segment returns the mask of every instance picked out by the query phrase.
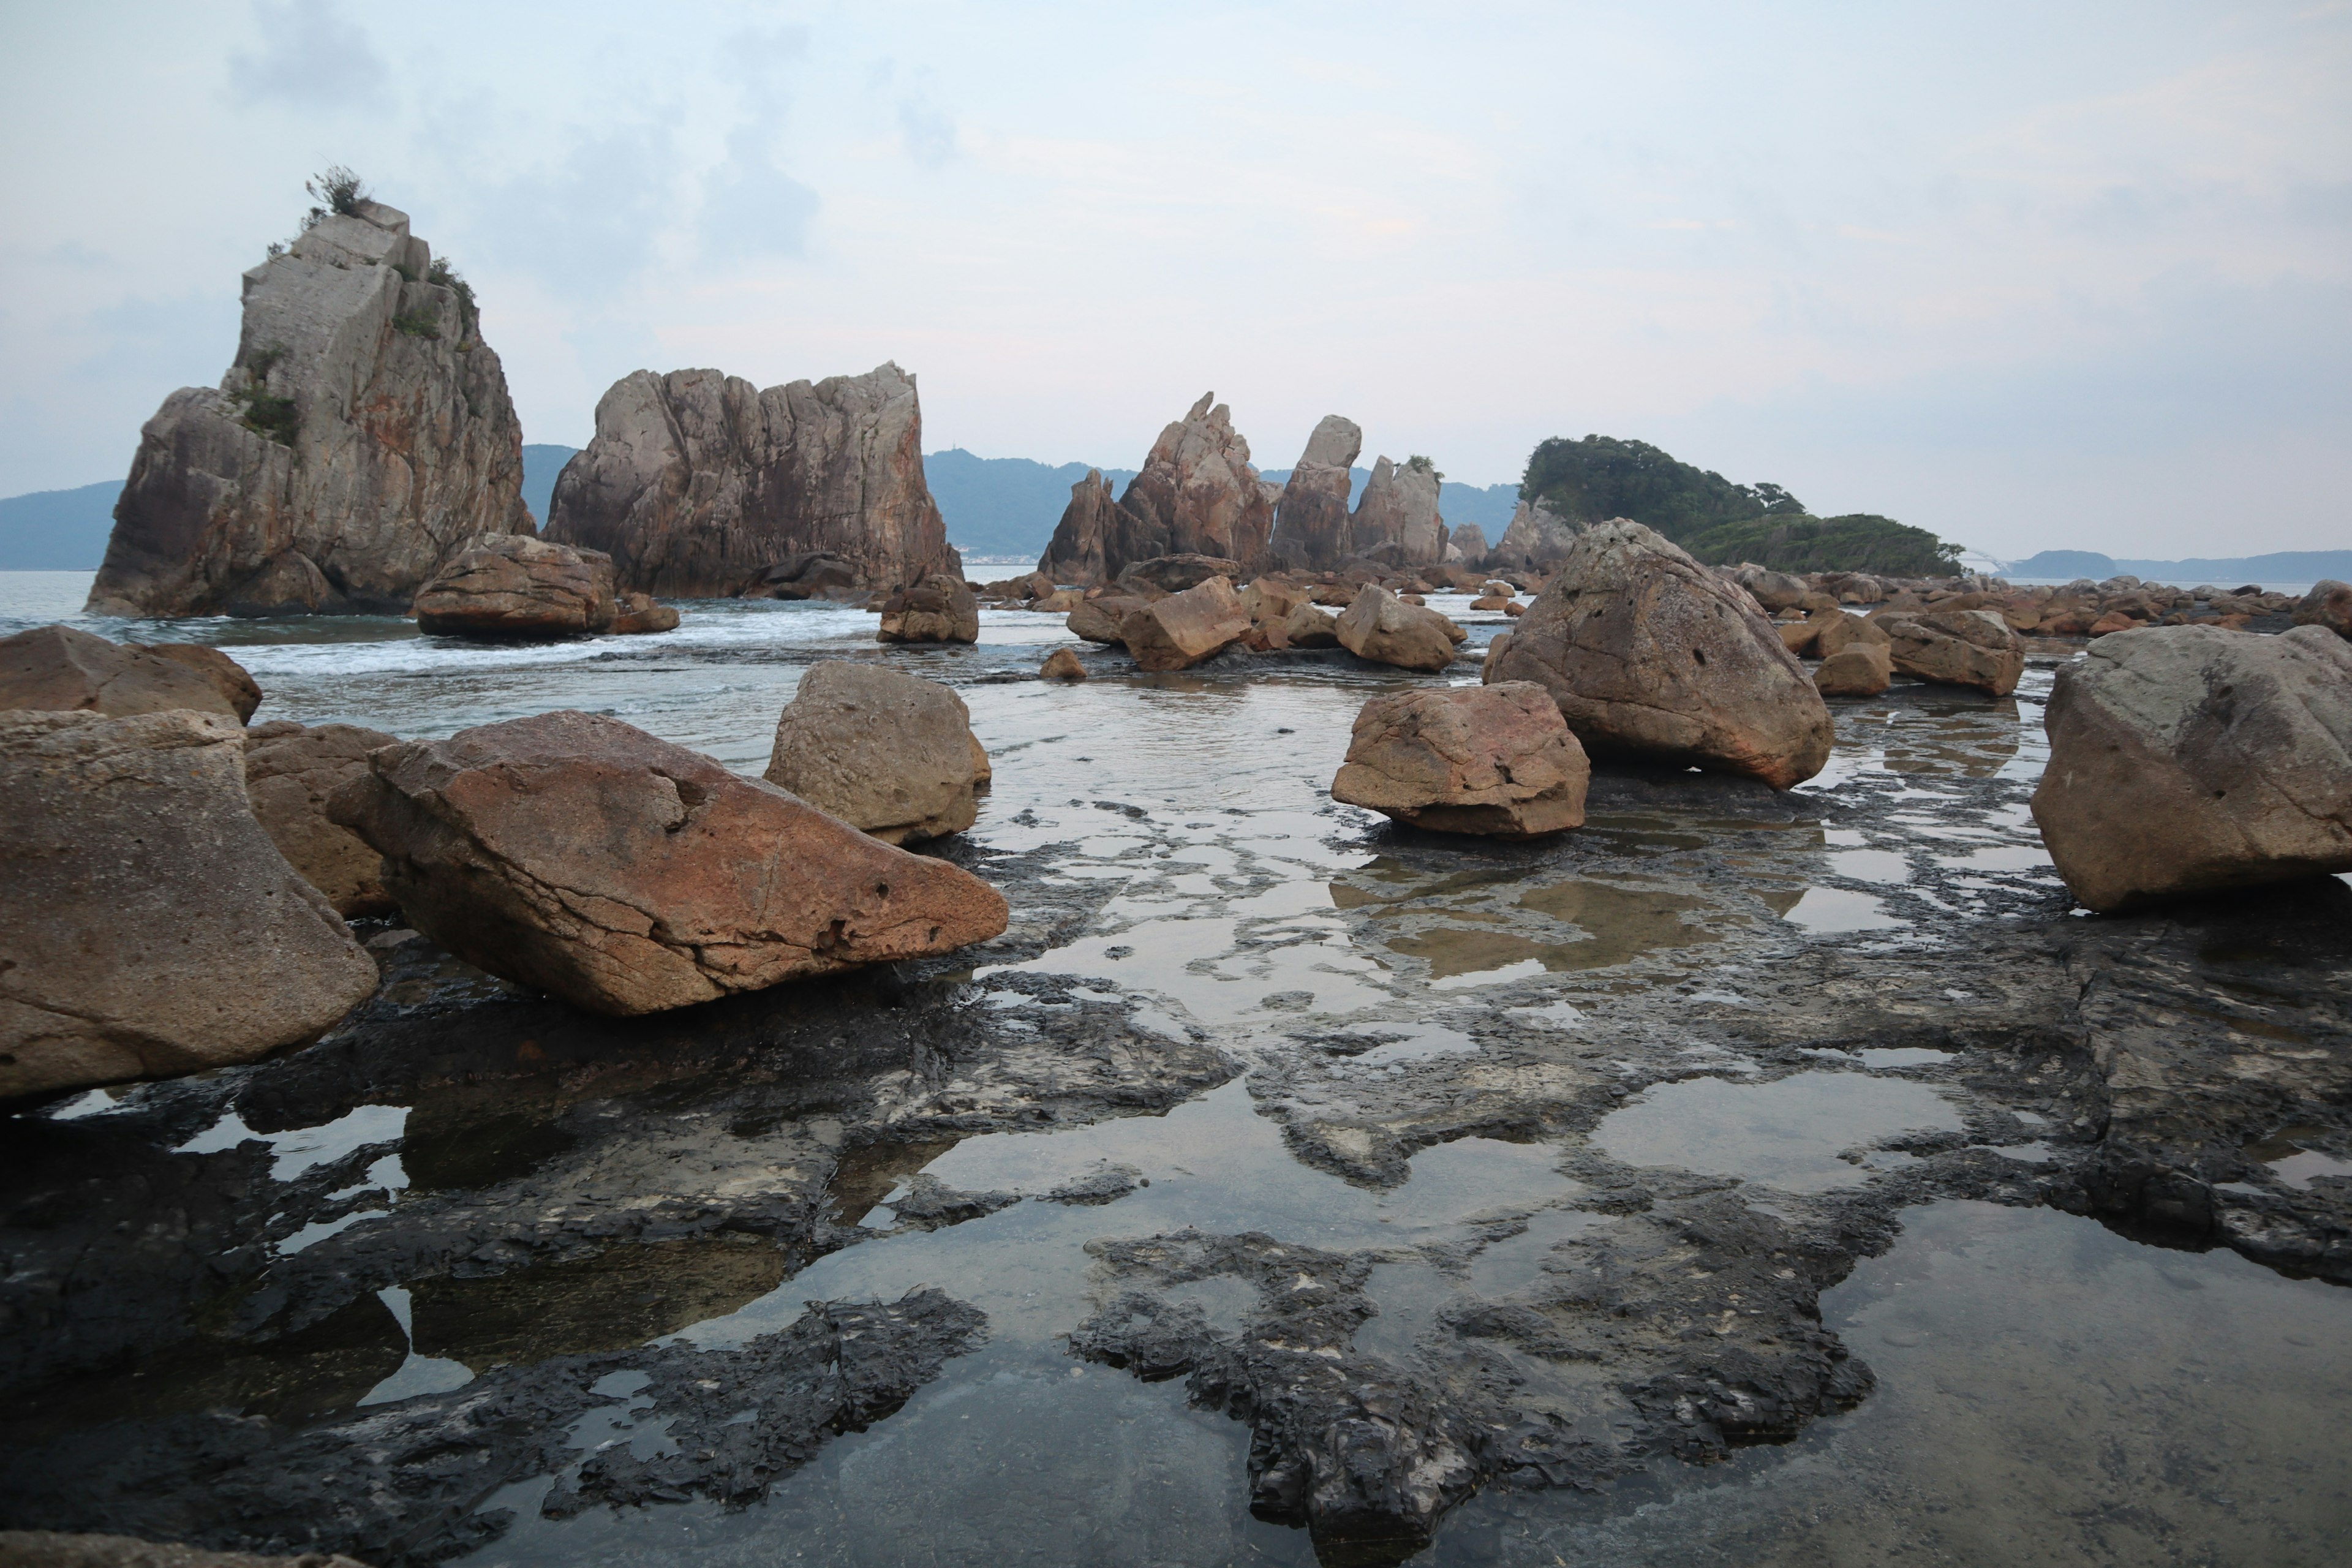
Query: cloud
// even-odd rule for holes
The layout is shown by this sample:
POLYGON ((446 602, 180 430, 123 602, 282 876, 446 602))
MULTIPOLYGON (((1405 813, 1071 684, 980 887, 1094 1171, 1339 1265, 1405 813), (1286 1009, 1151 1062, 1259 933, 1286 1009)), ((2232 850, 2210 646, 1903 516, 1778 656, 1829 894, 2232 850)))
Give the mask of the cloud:
POLYGON ((760 130, 744 125, 729 135, 727 160, 713 170, 706 183, 701 224, 705 248, 713 255, 731 257, 805 255, 807 230, 821 204, 816 192, 782 169, 764 149, 760 130))
POLYGON ((677 163, 671 132, 665 127, 617 125, 577 138, 563 160, 542 171, 523 174, 486 190, 471 227, 496 258, 535 278, 554 293, 576 299, 602 299, 625 291, 655 262, 660 236, 671 227, 677 204, 677 163))
POLYGON ((250 102, 278 100, 309 110, 377 103, 384 99, 390 73, 361 26, 341 16, 331 0, 286 0, 283 5, 256 0, 254 12, 264 39, 260 52, 233 51, 228 59, 229 82, 235 96, 250 102))
POLYGON ((918 99, 901 100, 898 111, 902 142, 908 156, 919 165, 927 169, 938 169, 954 157, 958 148, 955 124, 947 115, 918 99))

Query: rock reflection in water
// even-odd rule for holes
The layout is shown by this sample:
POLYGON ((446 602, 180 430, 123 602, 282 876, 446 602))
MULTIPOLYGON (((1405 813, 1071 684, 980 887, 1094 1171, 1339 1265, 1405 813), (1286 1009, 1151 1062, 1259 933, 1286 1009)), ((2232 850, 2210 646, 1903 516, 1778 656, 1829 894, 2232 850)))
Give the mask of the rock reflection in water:
POLYGON ((1765 1084, 1735 1084, 1708 1076, 1661 1086, 1601 1121, 1591 1137, 1596 1149, 1635 1166, 1664 1166, 1729 1176, 1795 1192, 1816 1192, 1865 1182, 1873 1172, 1840 1157, 1908 1131, 1957 1129, 1961 1123, 1952 1105, 1935 1090, 1913 1082, 1848 1073, 1805 1071, 1765 1084))
MULTIPOLYGON (((1388 941, 1391 951, 1425 961, 1433 982, 1497 971, 1511 974, 1574 972, 1618 966, 1650 952, 1717 942, 1717 933, 1684 917, 1706 907, 1699 897, 1657 889, 1576 878, 1532 889, 1517 899, 1516 907, 1585 931, 1583 939, 1567 942, 1541 941, 1508 931, 1466 931, 1442 925, 1388 941)), ((1478 918, 1447 910, 1448 919, 1478 918)))

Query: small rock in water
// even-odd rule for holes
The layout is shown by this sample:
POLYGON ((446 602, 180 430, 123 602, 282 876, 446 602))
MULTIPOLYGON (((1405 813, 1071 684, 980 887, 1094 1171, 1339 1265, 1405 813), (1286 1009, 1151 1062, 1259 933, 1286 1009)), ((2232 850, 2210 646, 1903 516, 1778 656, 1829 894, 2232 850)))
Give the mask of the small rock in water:
POLYGON ((888 843, 903 844, 962 831, 977 818, 975 790, 985 785, 991 772, 985 753, 971 732, 969 710, 953 691, 942 684, 870 663, 827 659, 812 667, 780 717, 766 777, 770 783, 888 843))
POLYGON ((1055 650, 1043 663, 1040 673, 1043 679, 1052 680, 1084 681, 1088 678, 1086 668, 1073 649, 1063 647, 1055 650))
POLYGON ((961 578, 948 574, 933 574, 888 595, 881 606, 881 622, 876 637, 883 643, 977 643, 978 635, 978 602, 970 585, 961 578))
POLYGON ((1400 668, 1427 671, 1442 670, 1453 661, 1454 646, 1466 636, 1443 615, 1402 601, 1378 585, 1367 584, 1334 624, 1336 640, 1360 658, 1400 668))
POLYGON ((1349 752, 1332 784, 1334 799, 1370 808, 1413 826, 1432 830, 1525 838, 1580 826, 1591 769, 1580 746, 1545 689, 1528 681, 1487 686, 1433 689, 1373 699, 1359 712, 1349 752))
POLYGON ((1884 644, 1855 640, 1823 659, 1813 676, 1816 688, 1826 697, 1872 697, 1885 692, 1891 683, 1893 668, 1889 647, 1884 644))

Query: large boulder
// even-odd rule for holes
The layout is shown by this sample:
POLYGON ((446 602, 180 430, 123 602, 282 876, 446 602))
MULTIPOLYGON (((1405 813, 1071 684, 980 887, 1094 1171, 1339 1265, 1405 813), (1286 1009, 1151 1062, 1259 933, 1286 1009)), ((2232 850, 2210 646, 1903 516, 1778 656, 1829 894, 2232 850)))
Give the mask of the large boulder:
POLYGON ((243 278, 244 314, 236 358, 217 388, 180 388, 147 424, 115 512, 115 526, 88 602, 92 612, 150 616, 338 612, 400 614, 444 562, 478 534, 533 531, 522 493, 521 432, 498 355, 483 342, 470 289, 433 258, 402 212, 363 200, 352 214, 331 214, 243 278))
POLYGON ((743 780, 715 761, 608 718, 561 711, 470 729, 445 741, 404 743, 372 753, 369 773, 337 793, 330 810, 383 853, 385 884, 414 927, 476 966, 603 1013, 635 1016, 866 963, 942 952, 1002 932, 1008 907, 994 889, 954 866, 890 847, 768 783, 743 780))
POLYGON ((2294 625, 2315 625, 2352 640, 2352 584, 2334 580, 2322 580, 2293 608, 2292 616, 2294 625))
POLYGON ((904 844, 961 831, 976 820, 975 789, 987 760, 973 743, 968 709, 960 697, 942 684, 870 663, 828 660, 812 666, 779 720, 766 780, 887 843, 904 844))
POLYGON ((2044 718, 2052 752, 2031 807, 2055 865, 2075 897, 2091 909, 2111 912, 2172 897, 2352 869, 2352 644, 2315 625, 2273 637, 2185 625, 2123 632, 2102 639, 2058 674, 2044 718))
POLYGON ((1464 688, 1433 688, 1372 699, 1365 704, 1354 724, 1349 751, 1331 786, 1334 799, 1382 812, 1394 819, 1434 830, 1522 838, 1577 826, 1582 823, 1591 764, 1546 689, 1530 682, 1464 688))
POLYGON ((608 552, 614 562, 619 586, 667 598, 719 597, 774 590, 768 572, 793 557, 822 552, 850 563, 867 586, 897 586, 936 574, 963 574, 923 475, 919 406, 915 378, 887 362, 868 374, 765 388, 710 369, 632 373, 600 399, 592 442, 565 465, 552 494, 548 538, 608 552))
POLYGON ((1398 566, 1433 566, 1445 559, 1446 531, 1440 510, 1441 479, 1426 458, 1414 458, 1400 468, 1383 455, 1377 458, 1351 522, 1353 553, 1398 566))
POLYGON ((1809 615, 1806 624, 1814 629, 1811 643, 1814 655, 1824 659, 1833 657, 1856 642, 1865 642, 1883 647, 1892 646, 1888 634, 1875 623, 1840 608, 1815 611, 1809 615))
POLYGON ((1314 649, 1339 646, 1338 620, 1329 611, 1311 602, 1303 602, 1295 605, 1281 623, 1285 647, 1314 649))
POLYGON ((1122 641, 1122 628, 1127 617, 1145 603, 1140 597, 1108 594, 1083 600, 1074 606, 1066 620, 1066 628, 1084 639, 1100 644, 1118 645, 1122 641))
POLYGON ((253 815, 245 784, 243 729, 232 715, 182 710, 111 717, 86 711, 0 711, 0 791, 8 799, 7 830, 0 835, 0 954, 5 954, 5 987, 0 990, 0 1100, 241 1063, 316 1038, 374 990, 378 972, 324 896, 296 874, 253 815))
POLYGON ((1885 612, 1874 618, 1877 628, 1887 636, 1895 670, 1926 681, 1978 688, 1998 697, 2012 693, 2024 668, 2022 639, 1999 613, 1979 609, 1885 612))
POLYGON ((418 594, 414 611, 422 632, 488 640, 553 637, 600 633, 612 629, 617 614, 613 562, 600 551, 576 549, 526 535, 488 536, 455 556, 418 594))
POLYGON ((1521 617, 1507 647, 1487 660, 1485 677, 1489 682, 1532 679, 1548 689, 1590 755, 1660 762, 1752 776, 1782 789, 1818 773, 1831 752, 1834 727, 1822 696, 1748 595, 1643 524, 1617 521, 1597 526, 1578 538, 1557 574, 1521 617))
POLYGON ((1360 590, 1351 605, 1337 617, 1334 631, 1339 643, 1361 658, 1399 668, 1427 671, 1444 670, 1453 660, 1456 637, 1447 617, 1419 605, 1406 604, 1378 584, 1367 584, 1360 590))
POLYGON ((1333 414, 1318 422, 1286 483, 1274 521, 1268 554, 1285 566, 1312 571, 1328 569, 1352 554, 1353 523, 1348 508, 1352 483, 1350 469, 1361 448, 1361 431, 1353 421, 1333 414))
POLYGON ((0 708, 89 712, 112 717, 179 710, 219 712, 244 723, 259 706, 261 692, 249 675, 225 654, 195 644, 120 644, 63 625, 50 625, 0 638, 0 708))
POLYGON ((336 790, 366 771, 368 753, 398 742, 394 736, 371 729, 338 723, 311 727, 280 720, 248 729, 245 740, 245 778, 253 813, 288 862, 347 919, 394 913, 397 907, 382 885, 380 856, 354 833, 328 817, 325 802, 336 790))
POLYGON ((1813 674, 1814 684, 1824 697, 1871 697, 1884 693, 1891 684, 1893 670, 1890 652, 1886 644, 1855 639, 1823 659, 1813 674))
POLYGON ((893 594, 883 604, 877 637, 882 643, 977 643, 979 629, 978 602, 969 584, 956 574, 934 574, 893 594))
POLYGON ((1116 582, 1119 590, 1142 598, 1181 592, 1218 576, 1236 581, 1242 574, 1241 563, 1226 558, 1191 553, 1157 557, 1131 563, 1119 571, 1116 582))
POLYGON ((1241 638, 1250 630, 1251 618, 1229 579, 1214 577, 1190 588, 1141 605, 1129 614, 1120 626, 1120 638, 1141 668, 1158 671, 1182 669, 1208 658, 1241 638))

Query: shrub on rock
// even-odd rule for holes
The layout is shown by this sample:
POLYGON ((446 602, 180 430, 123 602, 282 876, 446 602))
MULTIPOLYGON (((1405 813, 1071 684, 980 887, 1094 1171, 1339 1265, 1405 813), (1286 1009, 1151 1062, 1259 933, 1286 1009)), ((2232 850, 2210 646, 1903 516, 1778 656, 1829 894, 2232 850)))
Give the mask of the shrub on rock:
POLYGON ((1484 668, 1488 683, 1531 679, 1548 689, 1589 755, 1643 760, 1744 774, 1784 789, 1816 774, 1829 759, 1834 729, 1821 695, 1748 595, 1643 524, 1616 521, 1578 536, 1559 571, 1484 668))
POLYGON ((715 761, 614 720, 562 710, 468 730, 444 741, 400 744, 372 754, 369 773, 337 793, 330 811, 383 854, 385 884, 416 929, 469 963, 602 1013, 635 1016, 866 963, 941 952, 1001 933, 1009 911, 1001 894, 958 867, 896 848, 766 783, 743 780, 715 761))
POLYGON ((1429 830, 1518 838, 1580 826, 1591 770, 1585 753, 1544 689, 1530 682, 1462 688, 1430 688, 1373 699, 1365 704, 1354 724, 1350 747, 1332 785, 1332 797, 1429 830))
POLYGON ((8 801, 7 832, 0 835, 0 952, 6 954, 6 994, 0 1002, 0 1100, 241 1063, 316 1038, 374 990, 378 972, 326 899, 296 873, 262 829, 247 800, 242 729, 231 714, 179 710, 112 717, 87 711, 0 712, 0 788, 8 801))
POLYGON ((976 820, 975 787, 987 763, 971 732, 968 708, 953 690, 940 683, 873 664, 830 659, 811 667, 779 720, 766 780, 887 843, 903 844, 961 831, 976 820))
POLYGON ((2275 637, 2186 625, 2119 633, 2095 643, 2084 658, 2060 670, 2044 716, 2052 752, 2031 808, 2058 870, 2078 900, 2094 910, 2114 911, 2178 896, 2352 869, 2352 645, 2315 625, 2275 637))
POLYGON ((415 599, 415 611, 421 631, 487 640, 551 637, 601 633, 612 628, 616 612, 613 563, 602 551, 579 550, 521 534, 488 535, 457 554, 425 584, 415 599))

